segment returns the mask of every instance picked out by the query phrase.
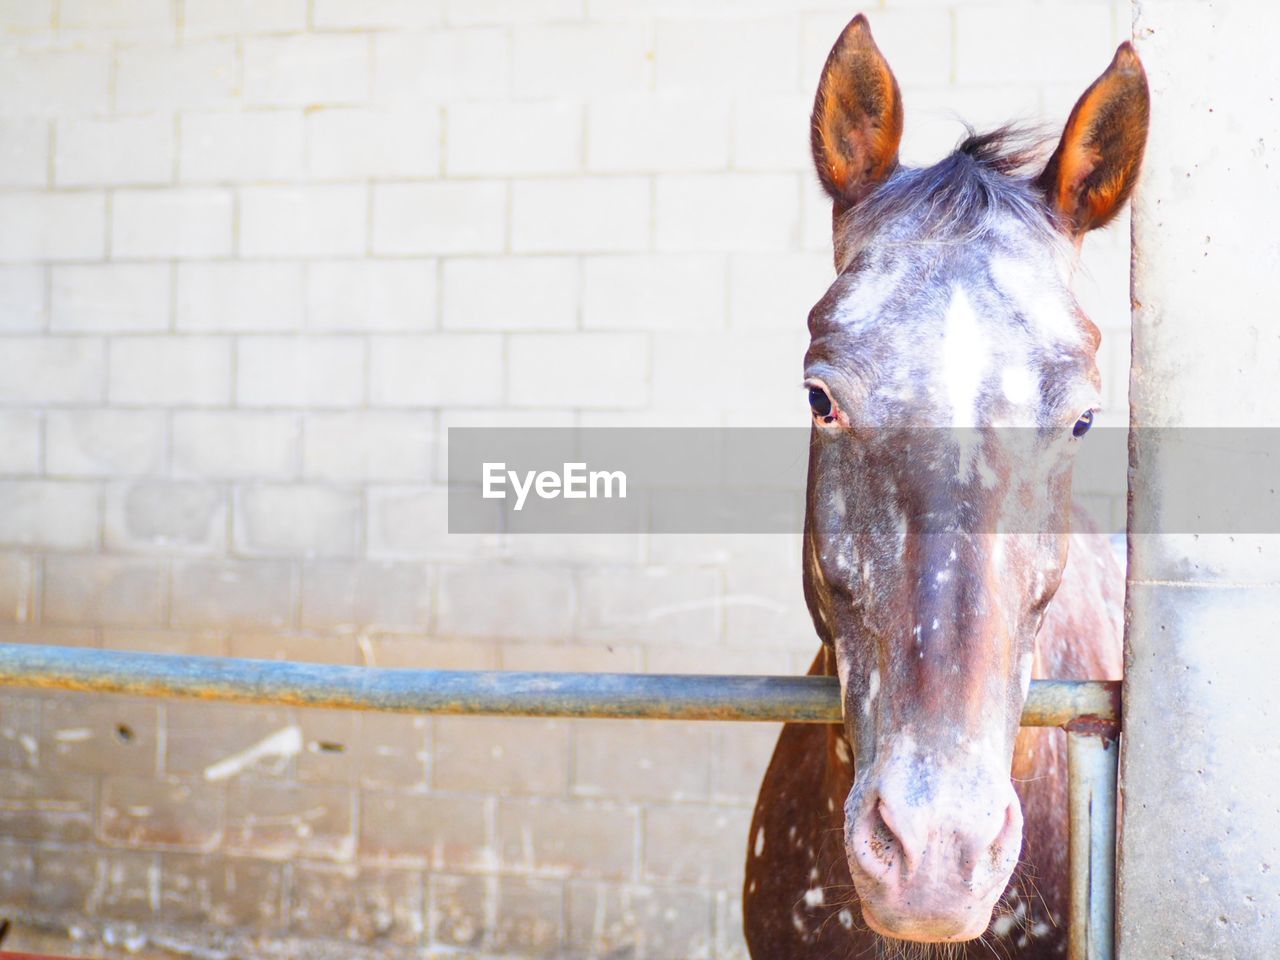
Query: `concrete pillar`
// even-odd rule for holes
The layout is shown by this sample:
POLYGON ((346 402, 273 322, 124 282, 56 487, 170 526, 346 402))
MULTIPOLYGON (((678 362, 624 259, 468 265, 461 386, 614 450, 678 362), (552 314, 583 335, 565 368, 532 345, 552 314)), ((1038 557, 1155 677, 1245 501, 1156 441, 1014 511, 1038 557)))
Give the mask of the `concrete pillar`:
MULTIPOLYGON (((1118 904, 1119 960, 1280 957, 1280 536, 1185 534, 1131 535, 1118 904)), ((1280 9, 1259 0, 1134 0, 1135 40, 1148 72, 1153 96, 1151 136, 1134 212, 1133 335, 1130 529, 1169 529, 1171 495, 1169 478, 1174 458, 1159 427, 1200 427, 1191 443, 1224 443, 1223 426, 1280 427, 1280 60, 1274 44, 1280 9)), ((1257 503, 1238 504, 1243 525, 1257 503)))

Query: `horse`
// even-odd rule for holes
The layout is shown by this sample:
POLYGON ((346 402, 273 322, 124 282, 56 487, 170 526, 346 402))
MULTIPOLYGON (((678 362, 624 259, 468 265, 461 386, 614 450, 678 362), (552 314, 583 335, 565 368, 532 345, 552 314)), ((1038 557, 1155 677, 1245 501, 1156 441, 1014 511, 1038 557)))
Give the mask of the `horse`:
POLYGON ((1121 677, 1123 575, 1108 538, 1089 529, 1071 503, 1072 462, 1099 408, 1098 332, 1069 289, 1083 236, 1116 216, 1135 184, 1146 141, 1149 95, 1143 66, 1128 42, 1076 103, 1051 154, 1013 127, 970 136, 934 167, 906 168, 897 160, 904 115, 897 81, 861 14, 841 32, 823 68, 812 112, 811 146, 819 180, 831 198, 836 279, 810 313, 804 382, 812 415, 802 561, 805 600, 821 644, 809 674, 839 677, 843 724, 784 726, 761 786, 748 839, 744 891, 744 931, 753 960, 825 960, 873 956, 1017 957, 1035 959, 1065 956, 1067 885, 1066 753, 1063 731, 1019 729, 1031 678, 1114 679, 1121 677))

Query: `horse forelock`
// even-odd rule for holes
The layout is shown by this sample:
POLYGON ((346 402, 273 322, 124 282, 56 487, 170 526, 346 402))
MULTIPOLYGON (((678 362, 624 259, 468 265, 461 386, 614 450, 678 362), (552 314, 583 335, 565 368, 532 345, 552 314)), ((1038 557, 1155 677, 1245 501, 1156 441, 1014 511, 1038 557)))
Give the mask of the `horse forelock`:
POLYGON ((900 167, 864 199, 838 216, 834 229, 838 272, 842 273, 873 239, 897 245, 919 243, 973 243, 1004 233, 1012 222, 1029 231, 1038 239, 1059 247, 1067 243, 1058 213, 1032 179, 1052 142, 1030 127, 1005 126, 985 133, 970 133, 949 156, 931 167, 900 167))

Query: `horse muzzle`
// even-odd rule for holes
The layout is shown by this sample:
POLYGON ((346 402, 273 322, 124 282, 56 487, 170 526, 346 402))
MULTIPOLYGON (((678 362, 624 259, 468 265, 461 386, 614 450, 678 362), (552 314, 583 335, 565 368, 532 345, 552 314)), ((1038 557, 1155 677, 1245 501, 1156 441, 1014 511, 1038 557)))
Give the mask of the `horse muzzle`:
POLYGON ((851 873, 867 924, 882 936, 920 942, 954 942, 978 938, 989 925, 995 905, 1008 883, 1020 853, 1023 821, 1020 804, 1009 780, 976 780, 965 770, 962 785, 932 771, 925 786, 903 769, 889 769, 866 784, 855 786, 846 810, 845 844, 851 873))

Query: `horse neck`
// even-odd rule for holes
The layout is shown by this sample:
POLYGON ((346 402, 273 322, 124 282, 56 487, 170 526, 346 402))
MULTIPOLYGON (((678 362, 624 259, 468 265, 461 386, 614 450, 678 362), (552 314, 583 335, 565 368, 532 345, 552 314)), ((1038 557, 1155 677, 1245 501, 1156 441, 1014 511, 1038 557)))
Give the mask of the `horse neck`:
POLYGON ((1067 562, 1060 587, 1050 602, 1038 637, 1032 675, 1038 679, 1120 679, 1122 674, 1123 609, 1125 576, 1107 535, 1086 531, 1071 534, 1067 562))

